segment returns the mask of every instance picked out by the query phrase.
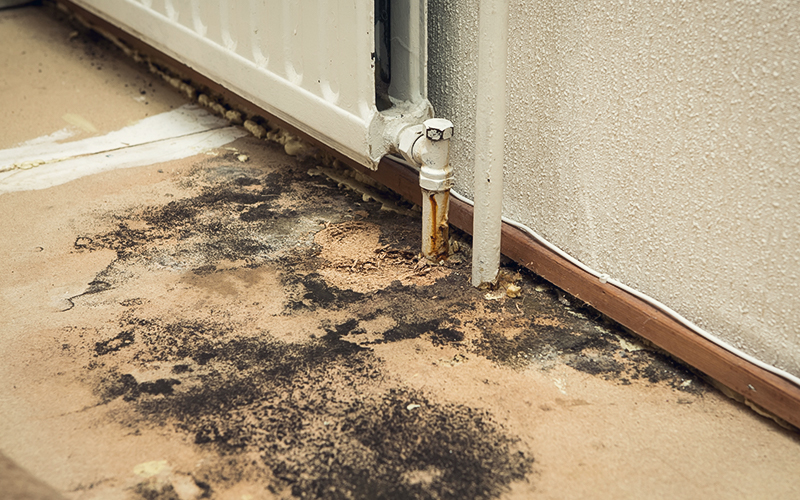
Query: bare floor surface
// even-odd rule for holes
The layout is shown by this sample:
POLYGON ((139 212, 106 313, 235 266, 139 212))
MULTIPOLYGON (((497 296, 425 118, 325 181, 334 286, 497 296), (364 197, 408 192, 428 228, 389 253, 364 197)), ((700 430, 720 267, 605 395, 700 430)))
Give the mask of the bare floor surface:
MULTIPOLYGON (((797 498, 800 493, 800 439, 717 392, 697 376, 540 279, 513 267, 504 270, 523 290, 518 299, 475 289, 469 285, 469 241, 463 238, 451 264, 430 267, 418 260, 419 220, 386 209, 322 175, 313 161, 287 157, 280 147, 249 137, 197 157, 92 175, 49 189, 0 194, 0 252, 5 261, 0 279, 0 452, 68 498, 178 499, 215 498, 797 498)), ((36 31, 18 29, 37 37, 71 31, 33 7, 0 14, 0 56, 10 60, 25 40, 6 40, 6 27, 35 17, 36 31)), ((121 82, 87 80, 98 59, 127 68, 112 50, 97 48, 93 57, 60 59, 86 93, 117 92, 121 82)), ((57 123, 63 111, 35 102, 19 110, 20 116, 57 123)), ((141 103, 132 96, 109 130, 145 117, 141 103)), ((29 125, 7 147, 59 129, 59 125, 29 125)), ((165 90, 146 104, 164 110, 184 102, 165 90)), ((149 82, 146 72, 129 77, 149 82)))

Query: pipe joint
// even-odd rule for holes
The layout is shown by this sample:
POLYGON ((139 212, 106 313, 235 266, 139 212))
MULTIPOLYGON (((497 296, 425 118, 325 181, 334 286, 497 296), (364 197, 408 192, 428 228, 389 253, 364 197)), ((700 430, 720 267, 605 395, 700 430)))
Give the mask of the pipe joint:
POLYGON ((429 191, 442 192, 450 189, 453 185, 453 172, 449 163, 450 149, 450 139, 453 134, 453 125, 449 120, 438 118, 426 120, 424 124, 406 127, 398 135, 397 148, 407 161, 420 167, 420 187, 429 191))
POLYGON ((413 150, 413 155, 420 165, 420 187, 426 190, 440 192, 449 190, 453 185, 453 173, 449 162, 450 150, 450 139, 453 134, 453 124, 448 120, 440 118, 425 120, 423 125, 426 139, 415 143, 413 150))
POLYGON ((414 165, 418 165, 417 161, 414 157, 414 151, 416 144, 424 135, 424 127, 420 124, 417 125, 407 126, 398 133, 396 141, 398 151, 403 156, 405 160, 414 165))
MULTIPOLYGON (((429 161, 433 158, 427 158, 428 161, 421 162, 420 173, 420 187, 426 190, 439 192, 446 191, 452 188, 454 182, 452 169, 449 164, 449 158, 442 159, 440 154, 433 155, 437 161, 429 161)), ((446 153, 450 152, 448 147, 446 153)))

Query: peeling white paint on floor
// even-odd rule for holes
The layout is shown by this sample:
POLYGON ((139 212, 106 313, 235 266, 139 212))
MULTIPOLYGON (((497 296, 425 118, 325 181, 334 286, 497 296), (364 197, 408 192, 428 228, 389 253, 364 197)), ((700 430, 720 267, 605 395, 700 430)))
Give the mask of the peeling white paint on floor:
POLYGON ((212 115, 196 105, 186 105, 174 110, 144 119, 135 124, 102 136, 66 143, 58 142, 69 137, 68 133, 59 132, 28 141, 17 147, 0 151, 0 194, 17 191, 43 189, 65 183, 84 176, 119 168, 127 168, 158 163, 187 157, 213 148, 222 146, 246 134, 245 129, 229 126, 229 122, 212 115))

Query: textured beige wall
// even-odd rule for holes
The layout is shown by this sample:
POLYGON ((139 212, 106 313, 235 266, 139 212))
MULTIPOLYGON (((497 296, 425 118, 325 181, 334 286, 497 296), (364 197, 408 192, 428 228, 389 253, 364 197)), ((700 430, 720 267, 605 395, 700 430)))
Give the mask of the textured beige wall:
MULTIPOLYGON (((671 2, 555 1, 512 1, 509 38, 508 107, 504 214, 525 223, 588 265, 658 299, 707 330, 764 361, 800 375, 800 105, 800 2, 671 2)), ((430 0, 430 96, 438 115, 454 119, 458 136, 453 157, 459 191, 471 194, 477 9, 475 0, 430 0)))

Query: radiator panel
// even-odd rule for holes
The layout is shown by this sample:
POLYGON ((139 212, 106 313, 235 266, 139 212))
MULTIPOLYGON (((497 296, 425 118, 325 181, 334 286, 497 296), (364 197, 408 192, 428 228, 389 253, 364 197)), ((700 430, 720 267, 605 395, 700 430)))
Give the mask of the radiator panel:
MULTIPOLYGON (((72 0, 77 4, 137 37, 306 133, 373 169, 390 147, 382 136, 387 123, 401 116, 394 110, 379 114, 375 102, 374 62, 374 17, 372 0, 321 0, 313 2, 265 0, 72 0)), ((409 103, 398 103, 405 121, 417 122, 432 115, 430 106, 419 91, 409 103)))

